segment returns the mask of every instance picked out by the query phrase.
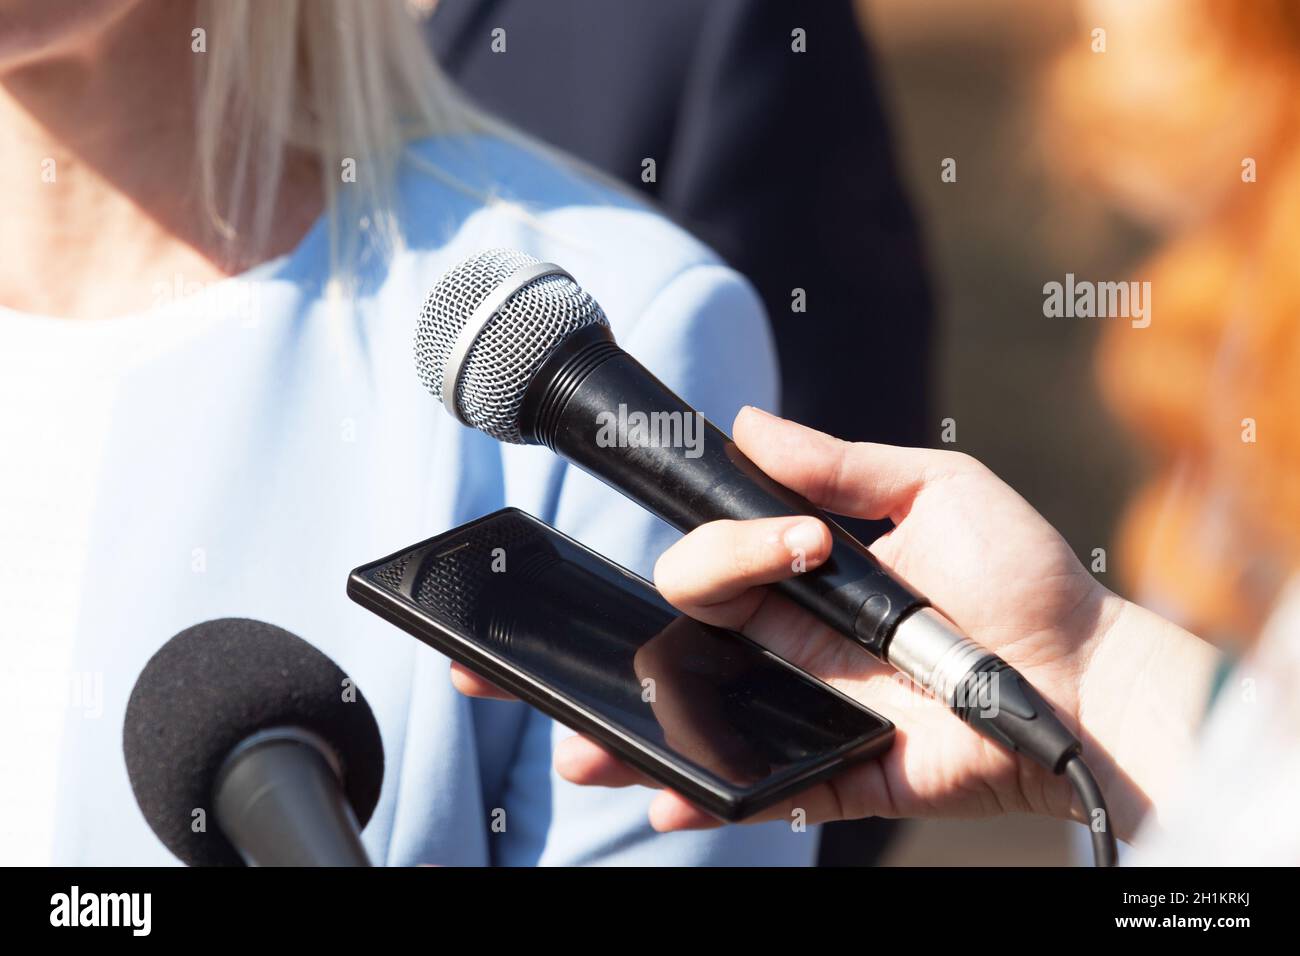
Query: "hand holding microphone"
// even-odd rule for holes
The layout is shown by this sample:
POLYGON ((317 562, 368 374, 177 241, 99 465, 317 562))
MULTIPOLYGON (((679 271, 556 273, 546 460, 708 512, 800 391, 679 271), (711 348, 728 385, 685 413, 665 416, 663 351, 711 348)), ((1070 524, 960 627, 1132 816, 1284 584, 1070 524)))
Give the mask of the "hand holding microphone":
MULTIPOLYGON (((733 426, 737 445, 771 476, 832 512, 893 521, 897 527, 871 547, 879 560, 930 596, 975 642, 1011 665, 1052 701, 1058 716, 1085 738, 1084 750, 1103 785, 1116 835, 1129 839, 1148 808, 1149 794, 1166 786, 1152 758, 1170 746, 1134 723, 1136 688, 1166 680, 1151 651, 1157 645, 1136 618, 1154 618, 1105 589, 1083 568, 1063 538, 1015 492, 969 456, 943 451, 848 443, 755 410, 746 408, 733 426), (1133 759, 1122 771, 1114 759, 1120 754, 1133 759)), ((895 721, 900 732, 894 749, 874 765, 862 765, 790 803, 808 809, 810 820, 868 816, 978 816, 1020 811, 1089 821, 1066 780, 1026 758, 981 740, 948 716, 936 700, 920 697, 889 668, 853 651, 833 628, 811 624, 801 608, 765 587, 792 576, 789 537, 804 541, 807 566, 815 569, 829 554, 830 536, 818 522, 803 518, 774 518, 710 524, 693 531, 663 554, 655 569, 655 582, 669 601, 692 616, 739 631, 895 721)), ((680 799, 664 794, 654 809, 656 825, 669 829, 702 825, 703 815, 680 799)), ((592 777, 610 769, 573 746, 565 758, 592 777)))

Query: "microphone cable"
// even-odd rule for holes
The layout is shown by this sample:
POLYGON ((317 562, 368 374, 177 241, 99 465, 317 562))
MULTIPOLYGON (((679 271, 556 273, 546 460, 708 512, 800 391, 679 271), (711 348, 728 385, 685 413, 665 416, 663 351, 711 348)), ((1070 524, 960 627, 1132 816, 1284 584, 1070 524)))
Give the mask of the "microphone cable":
POLYGON ((1118 863, 1118 849, 1105 799, 1095 777, 1079 753, 1075 753, 1065 763, 1064 772, 1081 801, 1091 834, 1095 867, 1115 867, 1118 863), (1099 829, 1094 823, 1099 813, 1102 825, 1099 829))

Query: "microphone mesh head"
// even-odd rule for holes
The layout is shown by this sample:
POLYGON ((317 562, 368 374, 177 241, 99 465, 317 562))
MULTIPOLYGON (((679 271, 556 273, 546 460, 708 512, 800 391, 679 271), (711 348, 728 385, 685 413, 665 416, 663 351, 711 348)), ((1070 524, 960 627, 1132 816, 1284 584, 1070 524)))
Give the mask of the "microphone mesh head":
MULTIPOLYGON (((571 334, 591 324, 609 325, 604 313, 592 297, 566 276, 548 276, 532 281, 513 294, 485 325, 462 362, 455 400, 461 418, 500 441, 524 444, 519 425, 519 415, 525 392, 534 374, 551 352, 571 334)), ((539 263, 538 259, 517 251, 495 248, 473 256, 447 272, 428 295, 418 321, 415 342, 416 367, 422 383, 441 401, 445 375, 456 375, 458 369, 446 367, 458 337, 473 312, 490 293, 521 268, 539 263)))

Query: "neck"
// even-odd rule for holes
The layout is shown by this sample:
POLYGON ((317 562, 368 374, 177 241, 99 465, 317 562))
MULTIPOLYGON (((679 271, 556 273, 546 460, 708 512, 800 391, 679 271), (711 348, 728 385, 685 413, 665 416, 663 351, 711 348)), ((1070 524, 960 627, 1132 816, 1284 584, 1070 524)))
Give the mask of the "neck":
MULTIPOLYGON (((252 266, 252 255, 220 235, 203 208, 196 175, 194 56, 189 39, 196 22, 195 3, 143 1, 78 47, 44 53, 0 71, 0 195, 5 196, 6 214, 0 218, 0 304, 26 312, 69 317, 98 317, 139 311, 155 300, 157 285, 213 281, 252 266)), ((274 255, 293 245, 317 212, 302 186, 309 180, 286 167, 286 182, 300 185, 281 194, 286 210, 265 254, 274 255)))

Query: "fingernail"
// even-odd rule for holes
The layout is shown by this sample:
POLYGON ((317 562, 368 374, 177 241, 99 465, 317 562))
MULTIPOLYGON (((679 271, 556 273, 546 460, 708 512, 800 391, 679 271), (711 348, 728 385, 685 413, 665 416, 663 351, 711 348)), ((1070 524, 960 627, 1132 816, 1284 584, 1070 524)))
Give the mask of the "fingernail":
POLYGON ((756 406, 750 405, 745 405, 742 410, 754 413, 764 417, 771 418, 777 417, 770 413, 756 406))
POLYGON ((798 522, 787 528, 782 537, 783 544, 793 553, 798 553, 805 557, 819 555, 821 548, 824 534, 820 523, 814 519, 807 519, 798 522))

